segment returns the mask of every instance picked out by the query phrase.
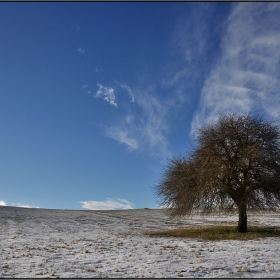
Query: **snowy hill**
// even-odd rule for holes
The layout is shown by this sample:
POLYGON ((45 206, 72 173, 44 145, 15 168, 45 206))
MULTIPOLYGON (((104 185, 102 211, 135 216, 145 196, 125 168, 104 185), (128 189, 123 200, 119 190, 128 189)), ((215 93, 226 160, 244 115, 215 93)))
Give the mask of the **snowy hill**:
MULTIPOLYGON (((225 241, 213 242, 190 239, 159 237, 150 237, 142 233, 148 230, 167 229, 182 226, 222 224, 237 224, 237 216, 218 216, 185 218, 172 220, 166 215, 164 209, 156 210, 143 209, 139 210, 114 210, 110 211, 60 210, 37 209, 13 207, 0 207, 0 251, 0 277, 37 277, 67 277, 71 278, 98 277, 119 277, 123 278, 140 277, 247 277, 280 277, 280 238, 269 238, 246 241, 225 241)), ((258 216, 249 214, 247 223, 279 226, 280 217, 279 213, 264 213, 258 216)))

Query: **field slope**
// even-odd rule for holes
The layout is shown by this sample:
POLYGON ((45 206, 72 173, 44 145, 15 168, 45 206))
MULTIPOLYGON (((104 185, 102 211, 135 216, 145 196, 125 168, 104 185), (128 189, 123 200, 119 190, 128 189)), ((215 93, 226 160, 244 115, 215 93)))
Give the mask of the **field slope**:
MULTIPOLYGON (((55 278, 114 277, 129 278, 133 277, 150 278, 166 277, 170 278, 195 277, 216 277, 280 278, 280 237, 260 238, 252 240, 234 240, 206 241, 194 238, 190 239, 171 237, 153 237, 142 234, 147 231, 171 229, 182 227, 221 225, 235 225, 237 221, 237 215, 231 216, 222 216, 198 217, 170 220, 163 209, 159 210, 152 210, 146 209, 136 210, 94 211, 60 210, 33 209, 14 207, 0 207, 0 277, 15 278, 29 277, 44 278, 51 277, 55 278)), ((249 214, 248 221, 250 225, 280 226, 280 212, 275 213, 249 214)))

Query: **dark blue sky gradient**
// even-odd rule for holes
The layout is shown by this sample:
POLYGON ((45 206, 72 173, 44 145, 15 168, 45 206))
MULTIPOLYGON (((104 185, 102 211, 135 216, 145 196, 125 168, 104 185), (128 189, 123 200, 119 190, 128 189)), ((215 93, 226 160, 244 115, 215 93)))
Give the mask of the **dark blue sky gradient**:
POLYGON ((104 209, 156 207, 158 202, 151 188, 158 182, 168 158, 186 152, 193 141, 195 128, 216 117, 219 112, 255 110, 270 116, 277 116, 280 101, 276 93, 279 82, 279 21, 278 17, 279 3, 247 3, 146 2, 1 2, 0 7, 0 156, 0 205, 26 205, 45 208, 96 209, 99 202, 104 202, 104 209), (262 65, 261 70, 256 65, 262 65))

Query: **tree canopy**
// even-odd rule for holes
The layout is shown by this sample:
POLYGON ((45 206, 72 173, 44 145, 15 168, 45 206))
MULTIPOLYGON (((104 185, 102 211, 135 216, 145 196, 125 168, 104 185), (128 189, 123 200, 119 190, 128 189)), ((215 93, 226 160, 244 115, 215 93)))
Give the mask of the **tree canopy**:
POLYGON ((221 115, 216 123, 211 123, 198 130, 196 139, 197 147, 187 155, 169 159, 168 164, 159 183, 155 187, 157 195, 163 198, 162 205, 168 207, 171 216, 192 214, 193 209, 200 208, 202 214, 208 214, 217 209, 225 212, 238 210, 239 216, 238 231, 247 232, 247 209, 274 209, 279 206, 280 200, 280 130, 275 120, 265 121, 263 117, 254 117, 249 114, 235 114, 221 115))

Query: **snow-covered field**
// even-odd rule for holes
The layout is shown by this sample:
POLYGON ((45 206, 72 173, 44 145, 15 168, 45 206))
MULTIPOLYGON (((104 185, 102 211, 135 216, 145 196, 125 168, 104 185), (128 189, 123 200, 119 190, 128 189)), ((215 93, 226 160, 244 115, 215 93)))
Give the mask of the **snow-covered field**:
MULTIPOLYGON (((148 278, 165 277, 171 278, 178 277, 266 277, 280 278, 280 238, 269 238, 244 241, 224 241, 214 242, 191 239, 164 237, 150 237, 142 233, 148 230, 167 229, 183 226, 222 224, 236 224, 237 216, 220 216, 202 217, 196 216, 191 219, 186 218, 173 220, 166 216, 164 210, 152 210, 146 209, 138 210, 91 211, 33 209, 14 207, 0 207, 0 277, 37 277, 67 277, 71 278, 98 277, 114 277, 130 278, 135 277, 148 278)), ((249 224, 258 224, 280 226, 280 212, 248 216, 249 224)))

